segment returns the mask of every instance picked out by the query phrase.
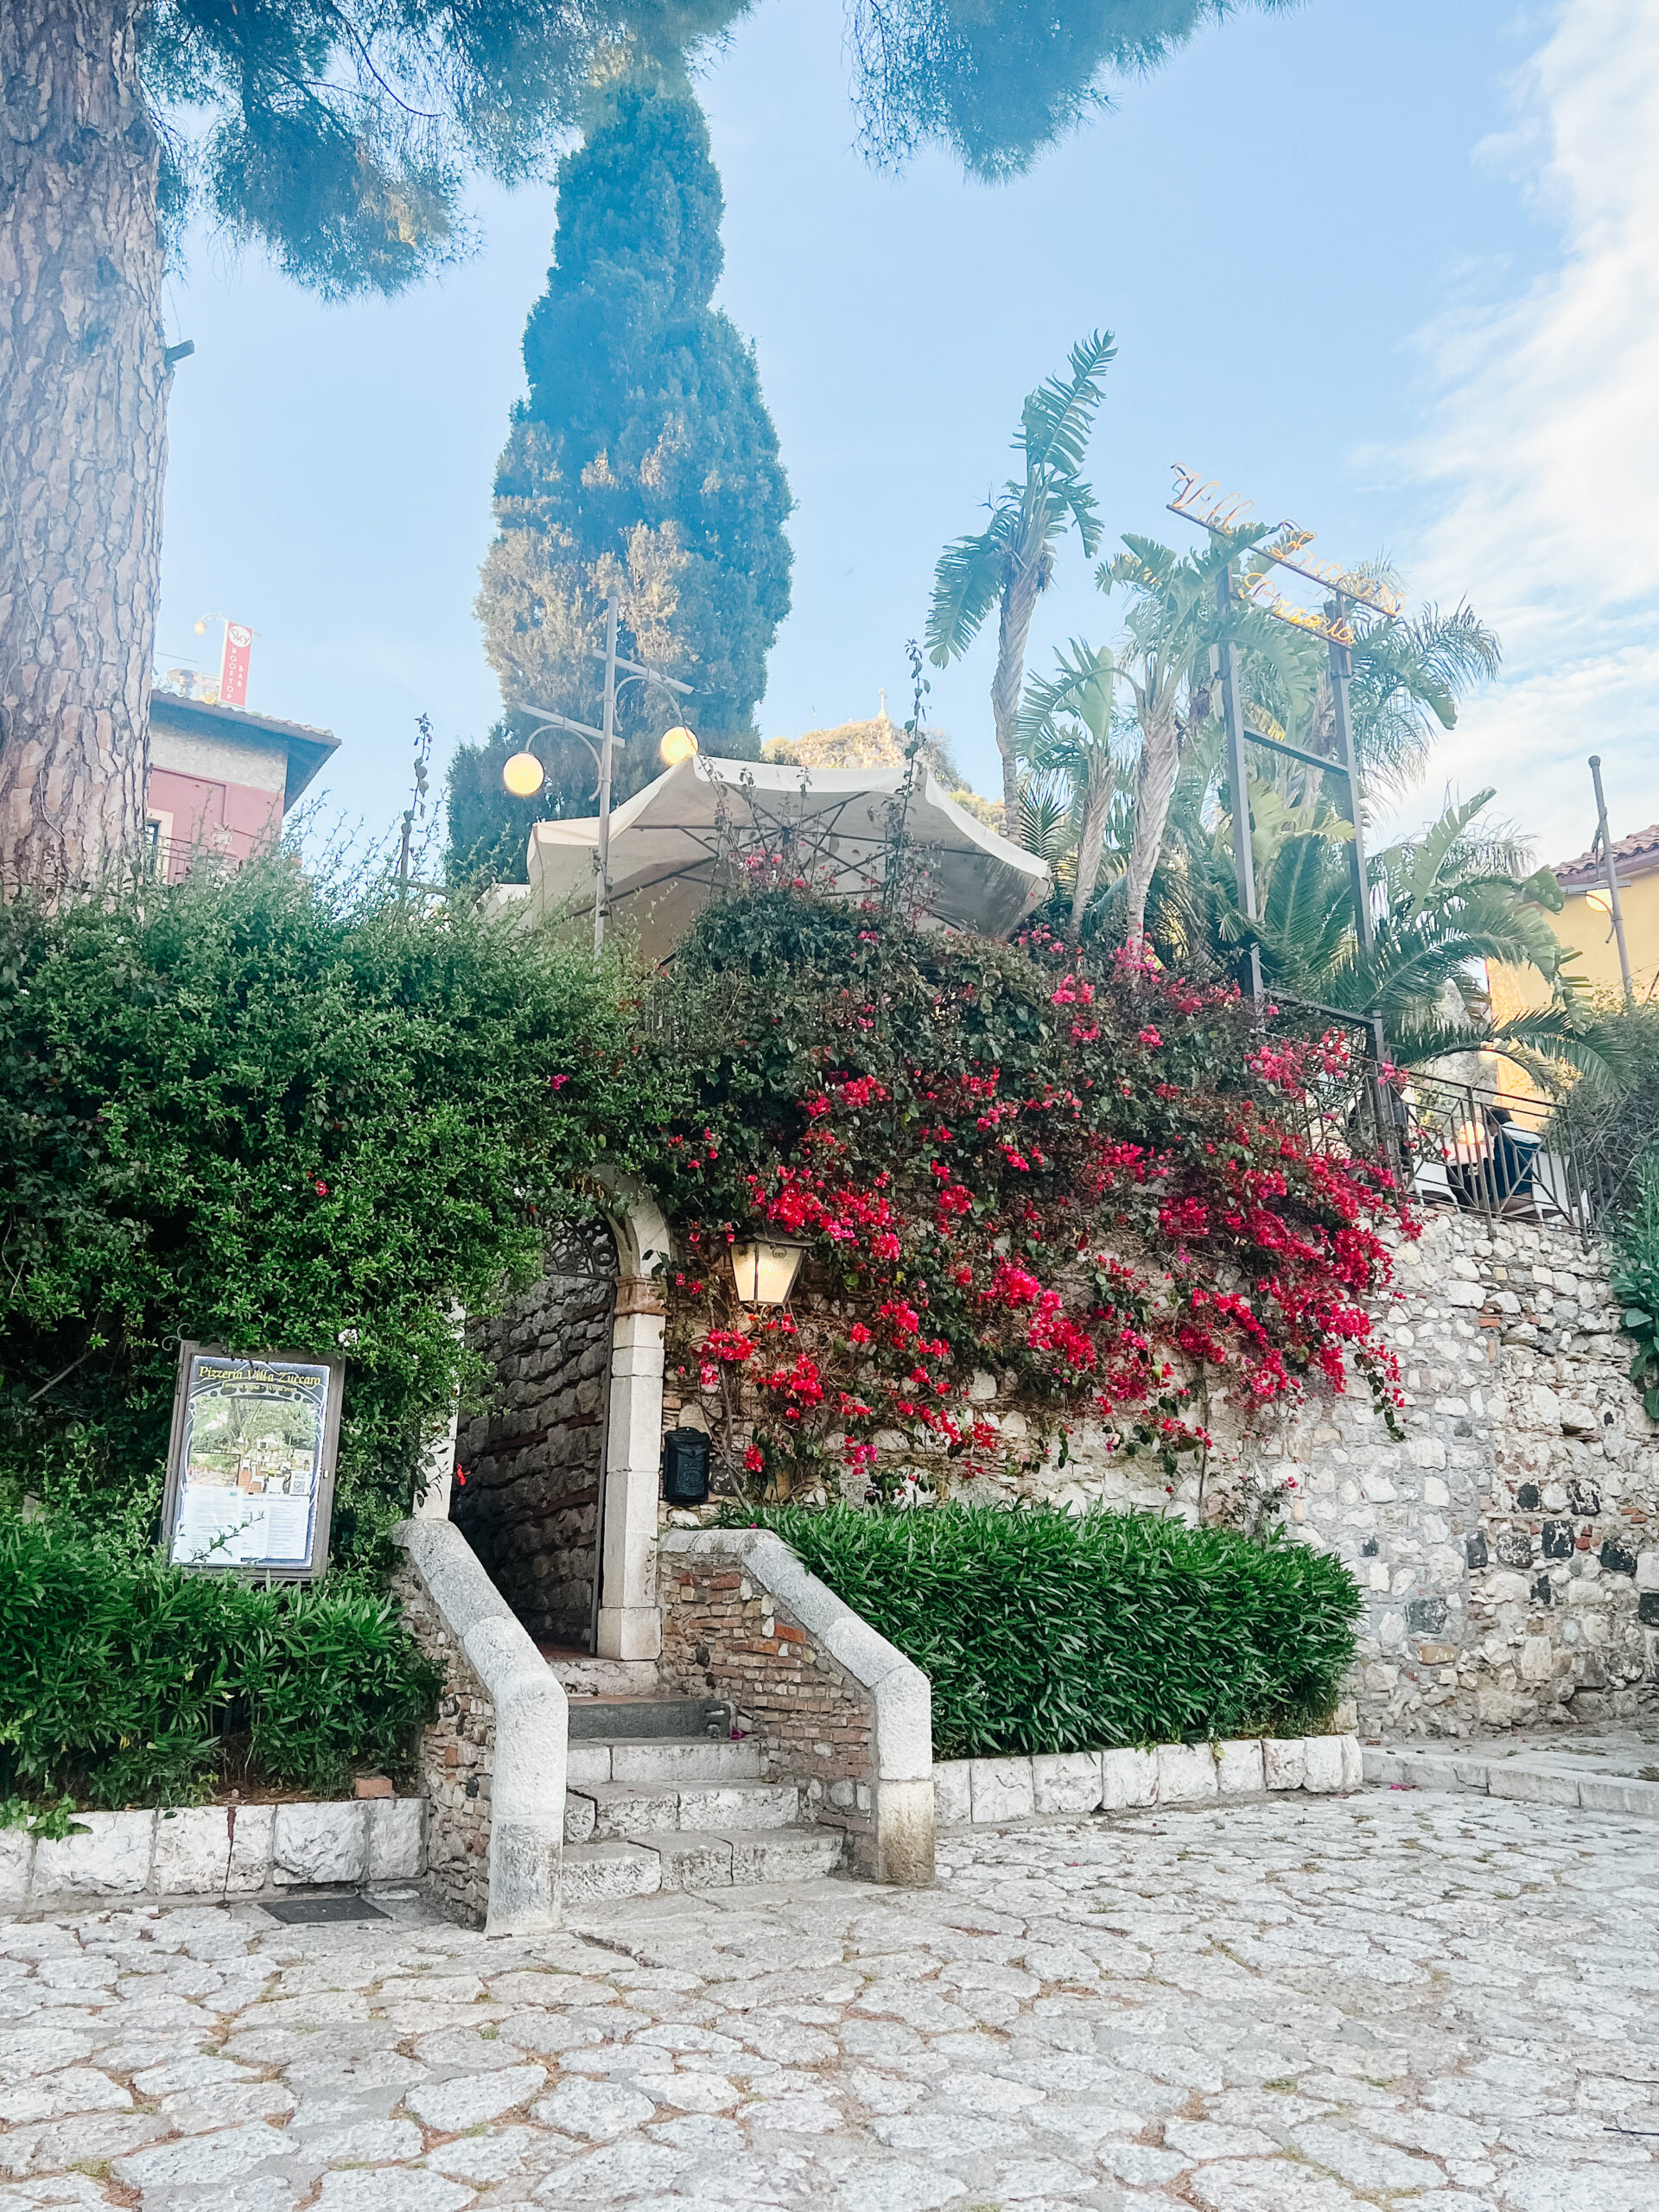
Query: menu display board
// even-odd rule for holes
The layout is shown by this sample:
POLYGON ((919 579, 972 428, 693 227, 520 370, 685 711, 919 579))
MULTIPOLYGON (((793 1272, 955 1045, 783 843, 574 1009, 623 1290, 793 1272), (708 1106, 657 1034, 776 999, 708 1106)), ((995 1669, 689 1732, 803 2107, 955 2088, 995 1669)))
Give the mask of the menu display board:
POLYGON ((307 1580, 321 1572, 327 1559, 343 1373, 339 1362, 287 1353, 238 1355, 187 1342, 181 1349, 163 1513, 162 1547, 172 1564, 208 1570, 240 1570, 289 1580, 307 1580))

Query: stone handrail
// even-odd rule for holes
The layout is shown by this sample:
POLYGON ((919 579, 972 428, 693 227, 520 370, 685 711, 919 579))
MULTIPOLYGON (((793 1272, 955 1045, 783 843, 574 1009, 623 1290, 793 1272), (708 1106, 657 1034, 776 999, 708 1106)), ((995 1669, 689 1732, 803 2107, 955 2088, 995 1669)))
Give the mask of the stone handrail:
POLYGON ((934 1869, 931 1687, 927 1676, 812 1574, 779 1536, 765 1529, 668 1530, 658 1545, 664 1617, 664 1674, 677 1673, 686 1688, 706 1686, 734 1701, 778 1777, 805 1783, 820 1822, 846 1828, 855 1871, 870 1878, 912 1885, 931 1884, 934 1869))
POLYGON ((458 1528, 447 1522, 410 1518, 392 1531, 441 1622, 493 1710, 493 1742, 488 1823, 487 1935, 533 1933, 558 1925, 568 1731, 567 1701, 563 1688, 486 1573, 458 1528))

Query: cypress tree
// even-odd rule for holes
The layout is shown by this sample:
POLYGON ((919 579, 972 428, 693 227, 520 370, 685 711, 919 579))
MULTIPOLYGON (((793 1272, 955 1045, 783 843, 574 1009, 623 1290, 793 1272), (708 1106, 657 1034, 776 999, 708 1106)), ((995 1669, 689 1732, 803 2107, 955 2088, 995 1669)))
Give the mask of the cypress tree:
MULTIPOLYGON (((706 750, 730 757, 759 757, 753 714, 764 689, 766 654, 789 603, 788 488, 751 347, 711 300, 721 268, 722 195, 701 108, 683 81, 634 74, 603 88, 586 142, 560 166, 556 261, 525 332, 528 397, 518 406, 494 487, 499 533, 485 563, 478 606, 488 651, 520 740, 534 727, 521 702, 599 722, 605 594, 620 596, 620 649, 693 685, 688 714, 706 750)), ((499 733, 461 754, 451 772, 451 867, 472 874, 494 846, 488 811, 517 827, 527 812, 499 789, 499 733)), ((613 794, 620 802, 661 771, 656 741, 679 713, 669 695, 633 683, 620 691, 613 794)), ((582 741, 552 733, 535 741, 550 777, 530 814, 569 816, 592 811, 596 775, 582 741)))

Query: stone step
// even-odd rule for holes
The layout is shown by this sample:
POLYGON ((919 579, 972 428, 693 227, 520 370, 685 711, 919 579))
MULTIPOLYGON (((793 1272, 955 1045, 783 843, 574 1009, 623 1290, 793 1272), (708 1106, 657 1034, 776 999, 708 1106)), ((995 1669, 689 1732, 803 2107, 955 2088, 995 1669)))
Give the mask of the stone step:
POLYGON ((1562 1751, 1531 1746, 1518 1751, 1446 1743, 1365 1747, 1363 1753, 1364 1777, 1368 1783, 1440 1790, 1468 1790, 1516 1800, 1659 1820, 1659 1779, 1653 1779, 1655 1747, 1641 1745, 1600 1753, 1593 1739, 1562 1751))
POLYGON ((704 1739, 574 1740, 568 1745, 567 1783, 572 1787, 613 1781, 678 1786, 691 1782, 721 1782, 759 1779, 762 1771, 759 1750, 747 1741, 704 1739))
POLYGON ((696 1891, 812 1878, 834 1873, 841 1863, 843 1840, 838 1830, 790 1827, 719 1832, 671 1830, 568 1845, 563 1853, 561 1898, 567 1910, 664 1891, 696 1891))
POLYGON ((740 1887, 765 1882, 803 1880, 834 1872, 841 1863, 842 1834, 836 1829, 790 1826, 704 1831, 678 1830, 640 1834, 626 1839, 631 1846, 656 1853, 660 1867, 658 1886, 663 1891, 740 1887))
POLYGON ((684 1738, 722 1740, 729 1736, 734 1711, 728 1702, 715 1699, 601 1695, 569 1700, 569 1734, 570 1741, 684 1738))
POLYGON ((791 1827, 799 1819, 798 1793, 795 1786, 747 1780, 681 1784, 644 1782, 599 1783, 566 1789, 565 1834, 568 1843, 620 1840, 642 1832, 751 1830, 791 1827))

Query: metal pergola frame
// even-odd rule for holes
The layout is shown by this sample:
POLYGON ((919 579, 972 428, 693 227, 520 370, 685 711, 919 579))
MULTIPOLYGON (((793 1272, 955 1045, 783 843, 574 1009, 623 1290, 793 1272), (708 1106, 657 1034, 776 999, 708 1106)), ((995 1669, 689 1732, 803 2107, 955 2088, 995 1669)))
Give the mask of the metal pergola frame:
MULTIPOLYGON (((1249 923, 1260 924, 1248 791, 1246 745, 1251 743, 1344 780, 1343 811, 1351 829, 1349 861, 1357 936, 1362 951, 1369 955, 1375 946, 1375 927, 1370 908, 1363 813, 1363 790, 1354 742, 1349 692, 1352 671, 1350 607, 1364 606, 1389 621, 1398 618, 1391 608, 1332 579, 1317 576, 1297 563, 1258 544, 1249 550, 1328 590, 1336 606, 1328 627, 1295 623, 1270 604, 1259 610, 1290 626, 1324 635, 1327 644, 1338 750, 1332 756, 1318 755, 1249 728, 1243 723, 1236 644, 1230 639, 1211 649, 1211 670, 1221 683, 1230 781, 1233 793, 1233 840, 1236 882, 1241 907, 1249 923)), ((1171 501, 1166 510, 1230 543, 1237 531, 1171 501)), ((1370 1027, 1379 1069, 1387 1058, 1380 1016, 1344 1011, 1341 1019, 1370 1027)), ((1258 939, 1249 945, 1252 995, 1259 1013, 1265 1001, 1258 939)), ((1217 601, 1224 609, 1238 601, 1230 561, 1217 579, 1217 601)))

